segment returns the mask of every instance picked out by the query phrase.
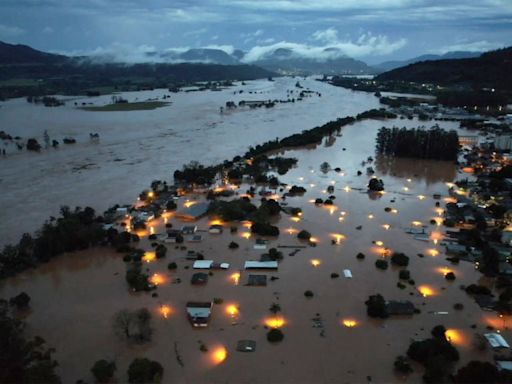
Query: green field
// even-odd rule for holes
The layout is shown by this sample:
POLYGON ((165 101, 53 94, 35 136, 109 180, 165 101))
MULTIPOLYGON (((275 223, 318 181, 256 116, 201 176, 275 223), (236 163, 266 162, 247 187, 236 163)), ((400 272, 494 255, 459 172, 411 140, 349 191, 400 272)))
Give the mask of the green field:
POLYGON ((166 106, 171 104, 167 102, 153 101, 149 101, 147 102, 119 103, 101 106, 96 106, 80 107, 79 109, 90 111, 104 112, 121 111, 127 111, 148 110, 152 110, 166 106))

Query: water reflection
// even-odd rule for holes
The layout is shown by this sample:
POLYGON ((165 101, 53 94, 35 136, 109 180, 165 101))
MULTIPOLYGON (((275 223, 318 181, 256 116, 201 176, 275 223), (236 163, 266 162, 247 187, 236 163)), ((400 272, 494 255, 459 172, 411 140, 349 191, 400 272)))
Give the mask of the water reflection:
POLYGON ((446 182, 454 179, 458 170, 454 163, 446 161, 427 160, 389 157, 378 155, 375 160, 375 164, 377 171, 380 175, 389 175, 402 178, 409 178, 413 177, 417 179, 424 180, 427 185, 434 184, 440 182, 446 182))

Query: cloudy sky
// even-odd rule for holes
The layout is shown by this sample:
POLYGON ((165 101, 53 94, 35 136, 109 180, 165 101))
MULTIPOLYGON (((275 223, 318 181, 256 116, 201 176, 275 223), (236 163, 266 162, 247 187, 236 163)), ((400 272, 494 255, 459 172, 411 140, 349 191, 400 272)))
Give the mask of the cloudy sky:
POLYGON ((512 0, 0 0, 0 41, 27 44, 41 50, 74 54, 115 52, 121 55, 136 56, 137 52, 175 48, 220 46, 227 51, 238 48, 248 51, 247 60, 253 60, 278 47, 289 47, 306 55, 315 55, 326 47, 337 47, 347 55, 373 63, 394 59, 404 59, 427 53, 442 53, 455 50, 481 51, 512 45, 512 0))

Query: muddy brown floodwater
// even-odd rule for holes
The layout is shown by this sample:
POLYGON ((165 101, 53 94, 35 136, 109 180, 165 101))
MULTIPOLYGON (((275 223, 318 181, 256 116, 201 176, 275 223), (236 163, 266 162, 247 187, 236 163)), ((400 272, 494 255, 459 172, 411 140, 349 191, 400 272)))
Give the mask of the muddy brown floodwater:
MULTIPOLYGON (((492 360, 492 351, 477 351, 471 344, 475 332, 483 333, 489 324, 499 328, 506 339, 512 340, 511 319, 499 320, 494 313, 484 313, 460 287, 483 279, 470 263, 450 264, 445 260, 444 249, 432 241, 419 241, 404 232, 404 228, 423 225, 437 237, 445 228, 428 223, 438 217, 433 193, 448 197, 446 184, 458 176, 456 165, 445 162, 377 159, 371 166, 385 182, 385 194, 369 195, 366 191, 368 177, 361 162, 374 154, 375 133, 380 126, 396 124, 414 126, 418 121, 394 121, 363 121, 343 128, 341 136, 329 139, 316 148, 287 151, 285 155, 299 158, 298 167, 281 177, 283 182, 306 186, 305 196, 286 198, 286 204, 303 208, 303 215, 298 222, 283 213, 277 222, 282 234, 269 242, 268 247, 303 245, 296 237, 297 230, 307 229, 317 240, 317 247, 307 246, 291 257, 291 248, 278 248, 285 254, 278 271, 264 274, 278 278, 264 287, 246 287, 248 273, 241 270, 245 260, 257 260, 262 252, 253 249, 255 239, 240 222, 238 233, 230 234, 228 222, 220 235, 208 234, 209 218, 196 222, 203 237, 202 243, 185 243, 187 249, 200 251, 209 259, 232 264, 228 271, 214 271, 206 286, 191 286, 191 261, 184 260, 186 251, 170 247, 166 258, 145 264, 150 274, 159 273, 163 279, 155 299, 148 293, 130 294, 124 279, 125 266, 121 255, 102 248, 61 256, 37 269, 0 282, 0 296, 8 297, 25 290, 32 298, 32 312, 26 316, 29 333, 40 335, 57 350, 58 370, 65 383, 80 379, 93 381, 89 369, 96 360, 106 358, 116 361, 118 381, 125 383, 127 366, 134 357, 147 357, 159 361, 164 367, 163 383, 333 383, 398 382, 421 382, 422 368, 414 365, 414 372, 405 378, 394 374, 393 363, 396 356, 405 354, 411 340, 429 337, 432 327, 441 324, 450 330, 451 340, 461 353, 460 367, 472 359, 492 360), (113 336, 112 317, 121 309, 147 307, 153 314, 154 335, 150 344, 130 346, 113 336), (413 316, 375 320, 367 317, 364 301, 376 292, 388 299, 412 301, 422 312, 413 316), (398 268, 392 267, 385 271, 375 268, 374 261, 383 256, 383 247, 406 253, 410 258, 409 269, 416 285, 398 289, 398 268), (222 297, 223 304, 215 305, 209 327, 201 330, 193 329, 186 319, 185 305, 186 301, 208 301, 222 297), (268 309, 272 303, 280 303, 284 341, 274 345, 266 341, 265 322, 272 316, 268 309), (335 197, 333 209, 315 206, 311 200, 328 196, 324 189, 333 184, 335 197), (253 339, 257 344, 255 353, 241 353, 234 349, 239 339, 253 339), (319 166, 325 161, 343 171, 322 173, 319 166), (446 281, 443 274, 453 270, 457 278, 452 282, 446 281), (158 310, 165 304, 171 309, 167 319, 158 310), (314 317, 321 317, 323 328, 312 327, 314 317), (228 250, 231 240, 240 243, 240 249, 228 250), (177 262, 177 271, 167 271, 167 263, 177 262), (351 269, 353 279, 343 278, 343 269, 351 269), (462 312, 452 309, 455 302, 464 304, 462 312), (239 312, 233 318, 229 311, 232 304, 239 312), (216 352, 219 347, 227 353, 224 360, 216 352), (358 251, 367 255, 364 260, 355 259, 358 251), (315 293, 311 299, 304 296, 306 289, 315 293), (209 348, 208 352, 199 351, 201 342, 209 348), (232 277, 240 272, 239 285, 232 277), (338 245, 331 245, 331 239, 340 239, 338 245), (176 350, 184 365, 178 364, 176 350), (389 205, 395 212, 384 212, 389 205), (329 277, 336 271, 340 278, 329 277)), ((163 217, 151 223, 156 233, 165 232, 163 217)), ((139 246, 147 250, 152 249, 145 232, 139 246)), ((171 216, 167 220, 179 228, 182 224, 171 216)), ((457 128, 451 123, 439 123, 446 128, 457 128)))

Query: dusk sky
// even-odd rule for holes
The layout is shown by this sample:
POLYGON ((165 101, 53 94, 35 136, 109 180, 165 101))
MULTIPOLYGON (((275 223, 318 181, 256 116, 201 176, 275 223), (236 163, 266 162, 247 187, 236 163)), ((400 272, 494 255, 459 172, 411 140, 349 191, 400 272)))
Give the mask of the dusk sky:
POLYGON ((347 55, 372 63, 393 59, 405 59, 427 53, 441 53, 457 50, 483 51, 512 45, 512 0, 261 0, 29 0, 0 0, 0 40, 11 43, 23 43, 41 50, 70 54, 113 53, 136 61, 138 52, 176 48, 220 46, 229 53, 235 47, 249 52, 245 60, 251 61, 278 47, 289 47, 307 56, 316 56, 324 47, 337 47, 347 55))

